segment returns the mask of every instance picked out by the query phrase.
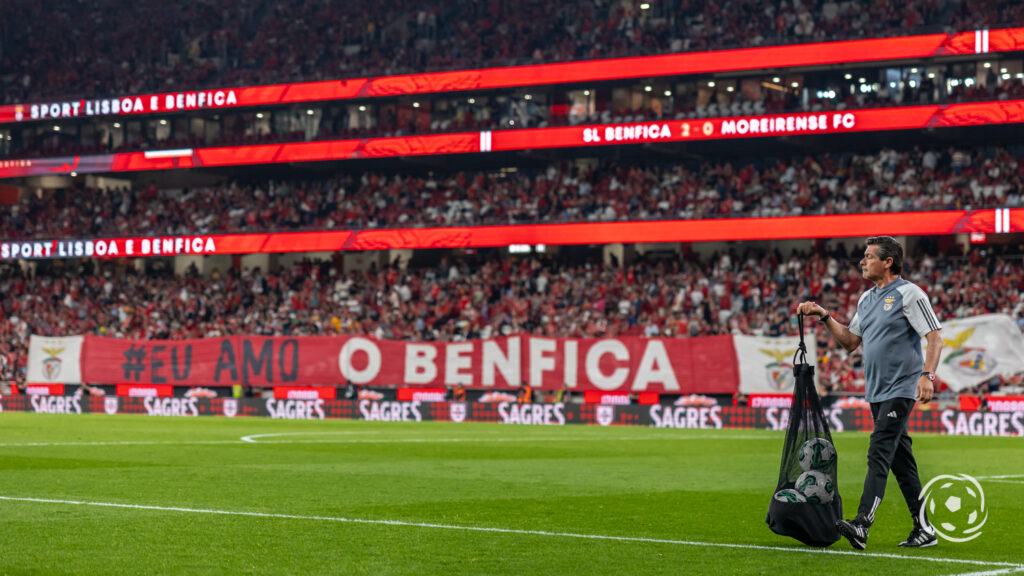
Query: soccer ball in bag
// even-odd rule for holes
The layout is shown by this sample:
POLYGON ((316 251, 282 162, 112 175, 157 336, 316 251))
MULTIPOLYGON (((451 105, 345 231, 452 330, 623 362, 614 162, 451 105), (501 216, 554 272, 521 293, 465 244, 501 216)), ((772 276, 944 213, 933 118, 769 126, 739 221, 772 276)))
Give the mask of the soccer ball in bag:
POLYGON ((774 499, 781 502, 792 503, 801 503, 806 502, 806 498, 799 492, 793 489, 783 489, 775 493, 774 499))
POLYGON ((832 502, 835 491, 835 487, 830 477, 825 473, 815 470, 809 470, 800 475, 796 482, 795 487, 796 491, 803 495, 807 502, 825 504, 832 502))
POLYGON ((804 443, 798 454, 798 461, 803 471, 813 470, 824 471, 828 470, 836 463, 837 455, 834 447, 831 442, 823 438, 812 438, 804 443))

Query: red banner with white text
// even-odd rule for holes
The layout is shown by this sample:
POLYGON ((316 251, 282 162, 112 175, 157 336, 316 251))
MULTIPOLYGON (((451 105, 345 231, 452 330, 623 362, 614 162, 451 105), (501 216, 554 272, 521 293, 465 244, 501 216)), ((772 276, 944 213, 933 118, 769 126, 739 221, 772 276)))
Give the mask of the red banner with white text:
POLYGON ((93 384, 132 384, 194 386, 335 386, 350 383, 365 386, 411 386, 436 387, 460 384, 471 388, 514 389, 524 382, 535 388, 632 392, 730 394, 738 390, 739 380, 735 351, 731 335, 684 339, 651 339, 635 337, 600 339, 568 339, 519 336, 494 339, 444 343, 385 341, 355 336, 313 337, 279 337, 245 336, 175 341, 141 341, 86 336, 82 354, 82 379, 93 384))

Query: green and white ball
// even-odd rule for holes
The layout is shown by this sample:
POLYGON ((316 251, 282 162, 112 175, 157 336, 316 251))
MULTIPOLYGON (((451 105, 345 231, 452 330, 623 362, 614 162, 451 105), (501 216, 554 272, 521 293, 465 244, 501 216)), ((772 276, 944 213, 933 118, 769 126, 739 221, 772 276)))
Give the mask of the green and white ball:
POLYGON ((807 502, 825 504, 831 503, 834 497, 835 491, 834 483, 828 475, 820 471, 814 470, 809 470, 800 475, 795 484, 795 489, 805 498, 807 502))
POLYGON ((837 460, 837 454, 835 449, 831 442, 824 438, 812 438, 804 443, 798 454, 798 460, 802 470, 806 471, 811 470, 826 471, 830 470, 837 460))
POLYGON ((801 503, 806 502, 806 498, 799 492, 794 489, 783 489, 775 493, 774 499, 781 502, 792 503, 801 503))

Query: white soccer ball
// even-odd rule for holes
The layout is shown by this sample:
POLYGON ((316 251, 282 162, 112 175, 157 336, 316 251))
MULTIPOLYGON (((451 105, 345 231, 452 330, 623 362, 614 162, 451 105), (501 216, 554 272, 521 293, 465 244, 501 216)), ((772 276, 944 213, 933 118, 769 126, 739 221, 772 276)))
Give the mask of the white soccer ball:
POLYGON ((835 449, 831 442, 823 438, 812 438, 804 443, 798 454, 798 460, 802 470, 806 471, 811 470, 826 471, 830 470, 837 460, 837 454, 835 449))
POLYGON ((825 504, 831 503, 834 497, 835 492, 835 488, 834 484, 829 476, 821 471, 813 470, 809 470, 800 475, 796 482, 795 487, 796 491, 803 495, 807 502, 825 504))
POLYGON ((781 502, 792 503, 802 503, 807 501, 804 495, 793 489, 783 489, 775 493, 774 499, 781 502))

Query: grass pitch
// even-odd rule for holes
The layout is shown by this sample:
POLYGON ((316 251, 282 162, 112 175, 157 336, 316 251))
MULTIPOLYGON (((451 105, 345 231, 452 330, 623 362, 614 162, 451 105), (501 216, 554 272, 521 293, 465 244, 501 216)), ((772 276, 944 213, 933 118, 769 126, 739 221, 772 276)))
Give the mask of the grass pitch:
MULTIPOLYGON (((1011 573, 1024 565, 1024 438, 976 438, 917 435, 915 445, 923 482, 939 474, 965 473, 981 478, 990 515, 979 539, 960 544, 945 542, 926 550, 897 549, 911 525, 894 478, 876 517, 866 553, 855 553, 844 540, 821 552, 771 533, 763 521, 778 471, 783 434, 763 431, 511 426, 493 424, 399 423, 87 415, 71 416, 0 413, 0 574, 308 574, 776 574, 780 573, 901 574, 1011 573)), ((867 434, 846 432, 835 437, 840 457, 840 485, 848 517, 854 512, 865 470, 867 434)))

